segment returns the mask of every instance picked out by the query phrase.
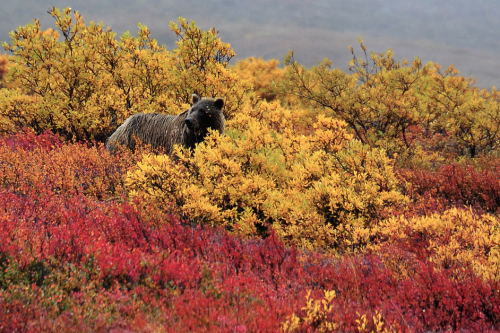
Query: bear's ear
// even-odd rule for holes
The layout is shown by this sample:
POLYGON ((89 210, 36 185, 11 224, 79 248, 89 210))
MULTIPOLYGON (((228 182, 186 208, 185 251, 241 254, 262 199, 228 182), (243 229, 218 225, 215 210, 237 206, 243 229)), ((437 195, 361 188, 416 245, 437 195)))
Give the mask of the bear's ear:
POLYGON ((214 104, 218 109, 222 109, 224 105, 224 100, 220 98, 219 98, 215 100, 214 104))
POLYGON ((191 98, 192 104, 193 105, 200 101, 201 98, 196 94, 194 94, 196 93, 192 94, 191 98))

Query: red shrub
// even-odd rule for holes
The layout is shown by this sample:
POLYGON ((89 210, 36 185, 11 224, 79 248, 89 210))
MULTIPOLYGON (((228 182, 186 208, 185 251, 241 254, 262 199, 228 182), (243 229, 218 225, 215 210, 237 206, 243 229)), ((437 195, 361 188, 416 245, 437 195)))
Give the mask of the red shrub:
MULTIPOLYGON (((13 179, 6 176, 0 194, 0 331, 63 331, 96 332, 113 330, 149 332, 168 331, 224 332, 245 331, 276 332, 292 314, 302 314, 307 292, 313 289, 313 297, 320 297, 323 290, 335 290, 337 295, 328 317, 336 323, 339 331, 356 332, 358 315, 365 314, 369 319, 379 310, 387 328, 403 331, 492 331, 500 329, 500 284, 482 280, 465 267, 452 267, 438 271, 428 259, 425 240, 414 236, 410 242, 383 247, 379 253, 353 256, 334 257, 318 252, 300 252, 293 248, 286 248, 273 234, 265 239, 242 240, 219 229, 198 226, 193 228, 173 216, 157 211, 151 212, 146 203, 98 201, 99 195, 81 191, 77 179, 92 179, 108 170, 118 176, 121 169, 102 169, 98 163, 114 158, 97 148, 69 144, 55 145, 47 150, 27 144, 23 149, 15 149, 5 143, 1 145, 3 154, 18 153, 30 158, 22 161, 4 161, 4 175, 16 175, 13 179), (69 185, 55 181, 61 174, 64 165, 76 175, 66 178, 75 181, 69 185), (64 160, 65 147, 71 147, 72 157, 64 160), (52 163, 59 166, 44 172, 44 167, 52 163), (32 178, 33 169, 40 175, 32 178)), ((50 142, 27 135, 27 142, 50 142)), ((303 321, 301 331, 313 330, 303 321)), ((370 320, 367 329, 375 329, 370 320)))
POLYGON ((40 148, 45 151, 47 151, 56 148, 60 148, 63 144, 59 137, 53 134, 49 130, 40 135, 36 135, 32 129, 26 129, 21 133, 11 135, 0 139, 0 141, 12 150, 19 149, 27 151, 31 151, 36 148, 40 148))
MULTIPOLYGON (((273 236, 263 240, 242 240, 211 228, 192 228, 167 215, 163 223, 154 226, 140 221, 141 213, 128 204, 98 203, 82 196, 61 197, 48 190, 44 195, 16 195, 4 191, 0 193, 0 252, 5 258, 2 262, 4 299, 14 299, 16 294, 9 286, 34 285, 21 303, 31 309, 28 313, 21 307, 10 307, 9 314, 1 314, 12 326, 15 311, 20 319, 38 313, 32 320, 45 327, 54 320, 65 328, 100 329, 92 321, 103 317, 104 322, 119 323, 120 327, 139 331, 138 322, 148 325, 163 323, 166 331, 226 331, 243 330, 276 331, 291 313, 300 313, 308 290, 334 290, 338 292, 332 317, 342 331, 356 331, 357 313, 371 315, 378 311, 382 312, 385 322, 404 331, 410 330, 487 329, 500 323, 500 298, 497 284, 485 282, 466 270, 457 278, 455 270, 435 271, 431 263, 415 258, 412 276, 400 279, 374 255, 334 259, 318 253, 304 253, 300 255, 293 249, 287 249, 273 236), (83 311, 80 318, 67 319, 74 306, 83 311), (51 297, 60 298, 62 303, 54 307, 46 306, 51 297), (44 296, 36 292, 36 288, 43 289, 44 296)), ((385 253, 394 255, 408 251, 398 246, 385 253)))
POLYGON ((115 156, 109 154, 101 143, 95 146, 81 143, 61 143, 58 137, 48 132, 36 137, 31 130, 24 134, 18 134, 0 139, 0 187, 6 188, 14 192, 27 193, 40 187, 46 187, 59 194, 70 195, 81 193, 99 200, 115 198, 123 193, 123 176, 130 167, 136 164, 141 154, 133 154, 128 151, 123 151, 115 156))
POLYGON ((427 213, 441 211, 451 207, 457 207, 470 206, 479 212, 496 212, 500 211, 500 166, 485 170, 477 170, 471 166, 462 166, 458 164, 450 164, 439 167, 436 171, 400 169, 398 173, 403 180, 409 182, 414 186, 409 194, 412 195, 413 203, 410 207, 410 211, 416 212, 427 213))

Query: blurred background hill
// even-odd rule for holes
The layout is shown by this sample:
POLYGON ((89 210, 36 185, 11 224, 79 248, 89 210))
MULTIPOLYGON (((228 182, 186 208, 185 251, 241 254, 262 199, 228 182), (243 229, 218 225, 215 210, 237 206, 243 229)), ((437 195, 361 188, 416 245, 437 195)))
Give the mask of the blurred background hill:
POLYGON ((0 14, 0 41, 10 41, 8 33, 20 26, 30 23, 33 18, 41 19, 43 29, 54 27, 54 21, 46 11, 53 6, 63 8, 68 6, 82 14, 86 23, 91 21, 102 22, 120 35, 128 30, 133 34, 137 34, 137 22, 146 24, 155 38, 169 49, 175 48, 175 34, 169 30, 168 25, 180 16, 196 21, 198 26, 205 30, 215 26, 220 32, 221 39, 231 44, 237 55, 234 61, 251 56, 282 60, 287 51, 293 48, 297 62, 309 66, 315 65, 326 57, 333 61, 333 66, 346 71, 351 58, 348 45, 354 46, 359 57, 362 51, 357 46, 357 36, 362 37, 369 51, 382 52, 392 48, 396 59, 413 59, 417 56, 425 63, 432 60, 446 67, 451 63, 465 76, 471 76, 478 79, 477 85, 484 88, 500 87, 500 63, 497 59, 500 49, 500 4, 493 0, 466 1, 462 0, 445 1, 422 0, 418 1, 358 0, 346 1, 334 0, 254 0, 250 1, 236 0, 175 1, 157 0, 100 0, 76 1, 16 0, 2 2, 0 14))

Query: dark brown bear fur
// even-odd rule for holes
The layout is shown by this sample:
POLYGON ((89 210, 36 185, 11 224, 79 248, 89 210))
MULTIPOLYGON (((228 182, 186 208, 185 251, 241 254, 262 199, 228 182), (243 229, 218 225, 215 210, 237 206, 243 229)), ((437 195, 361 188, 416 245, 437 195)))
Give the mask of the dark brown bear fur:
POLYGON ((136 139, 145 144, 150 144, 153 149, 163 148, 166 154, 171 154, 174 144, 181 145, 185 147, 193 149, 197 143, 200 143, 208 133, 208 127, 218 131, 224 135, 225 119, 222 110, 225 102, 221 99, 201 98, 195 94, 192 94, 192 107, 176 116, 152 113, 142 113, 136 114, 128 118, 108 139, 106 143, 106 149, 111 152, 116 151, 116 144, 122 145, 134 151, 136 144, 136 139))

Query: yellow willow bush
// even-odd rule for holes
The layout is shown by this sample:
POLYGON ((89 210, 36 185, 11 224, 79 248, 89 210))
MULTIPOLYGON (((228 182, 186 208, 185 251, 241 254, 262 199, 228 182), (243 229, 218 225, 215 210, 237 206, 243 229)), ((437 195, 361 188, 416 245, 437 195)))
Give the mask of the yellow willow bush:
POLYGON ((8 70, 9 60, 8 62, 8 57, 5 55, 0 54, 0 89, 4 87, 5 85, 5 81, 4 77, 5 77, 8 70))
MULTIPOLYGON (((470 265, 476 273, 487 279, 500 280, 500 221, 497 217, 487 214, 479 216, 470 211, 453 208, 441 214, 437 214, 425 217, 419 217, 408 219, 401 217, 393 217, 381 222, 370 231, 370 239, 378 241, 368 245, 367 249, 377 251, 380 243, 388 243, 407 240, 416 235, 429 242, 429 248, 431 255, 431 260, 441 267, 448 267, 451 263, 470 265)), ((368 237, 364 240, 368 242, 368 237)))
POLYGON ((265 100, 269 102, 276 99, 276 94, 274 85, 283 79, 284 69, 278 67, 279 61, 275 59, 267 60, 267 61, 260 58, 252 57, 238 61, 232 69, 241 79, 250 81, 253 87, 253 91, 257 98, 265 100))
POLYGON ((428 95, 426 115, 432 111, 436 116, 430 127, 431 131, 444 133, 453 139, 444 148, 448 150, 454 150, 460 155, 474 158, 478 156, 493 152, 499 148, 500 118, 500 93, 494 86, 491 91, 474 87, 474 80, 460 76, 458 71, 451 66, 442 72, 439 65, 435 65, 432 72, 432 89, 428 95))
POLYGON ((234 73, 227 68, 230 60, 236 55, 228 43, 223 43, 218 36, 218 31, 213 28, 206 32, 199 29, 194 22, 190 23, 183 18, 179 18, 179 25, 172 22, 169 27, 178 36, 177 48, 172 51, 171 58, 173 62, 167 73, 175 78, 169 89, 173 90, 170 97, 174 100, 180 100, 184 103, 190 103, 192 93, 196 92, 199 96, 208 97, 224 97, 224 113, 227 119, 231 119, 242 106, 246 100, 245 93, 250 91, 251 85, 243 81, 234 73))
POLYGON ((193 92, 209 97, 225 97, 225 105, 228 118, 241 106, 246 86, 238 80, 237 76, 226 68, 234 53, 229 45, 221 42, 215 29, 203 31, 180 17, 179 26, 173 22, 170 27, 178 37, 177 48, 170 53, 150 37, 150 32, 145 25, 139 24, 138 38, 126 32, 118 40, 110 28, 104 29, 102 24, 85 24, 81 15, 76 10, 72 18, 70 8, 62 10, 54 8, 49 13, 55 20, 57 29, 42 31, 38 20, 11 33, 12 42, 3 44, 5 49, 12 52, 15 64, 6 76, 6 81, 16 81, 22 89, 0 89, 0 132, 10 132, 23 126, 34 128, 37 132, 50 130, 66 138, 103 140, 132 114, 139 112, 154 112, 177 113, 187 106, 193 92), (19 108, 19 104, 29 104, 30 107, 19 108))
POLYGON ((17 81, 7 81, 7 74, 12 67, 16 65, 11 61, 13 59, 7 54, 0 54, 0 90, 8 88, 9 89, 19 88, 20 86, 17 81))
MULTIPOLYGON (((312 329, 316 332, 335 332, 339 326, 329 318, 334 311, 333 301, 336 296, 335 290, 324 290, 324 294, 323 299, 317 300, 311 297, 311 291, 310 289, 306 297, 306 304, 302 309, 304 312, 304 316, 298 316, 294 314, 286 321, 282 324, 282 330, 285 332, 295 332, 304 330, 304 326, 308 329, 312 329)), ((372 317, 374 329, 370 332, 367 327, 368 326, 366 315, 361 315, 356 321, 358 332, 362 333, 366 332, 375 333, 386 333, 393 332, 388 330, 380 312, 375 310, 375 315, 372 317)))
POLYGON ((38 134, 42 133, 46 128, 43 124, 50 115, 49 111, 40 108, 36 96, 30 96, 23 93, 17 89, 0 89, 0 132, 5 133, 14 133, 25 127, 33 128, 38 134))
POLYGON ((418 160, 425 154, 437 153, 447 157, 463 156, 474 157, 494 151, 499 146, 500 124, 500 94, 495 88, 491 91, 481 90, 474 86, 474 80, 462 77, 452 66, 442 72, 439 65, 430 63, 423 66, 420 60, 408 61, 396 61, 391 50, 384 53, 372 53, 368 57, 365 47, 360 39, 360 45, 365 54, 365 61, 356 57, 352 48, 353 59, 350 64, 352 75, 331 67, 332 63, 328 58, 317 66, 308 69, 296 62, 291 51, 285 58, 285 71, 284 79, 280 81, 278 90, 280 95, 293 95, 300 99, 302 105, 332 117, 344 120, 360 141, 373 147, 383 148, 391 155, 397 153, 401 161, 416 155, 418 160))
POLYGON ((222 226, 240 235, 249 236, 265 233, 269 225, 286 242, 310 249, 316 247, 333 248, 340 252, 350 250, 358 234, 365 234, 372 223, 380 218, 383 210, 405 202, 405 197, 396 191, 397 181, 393 172, 392 162, 383 150, 372 149, 348 135, 345 122, 320 115, 310 136, 294 130, 296 119, 301 119, 300 111, 291 111, 280 106, 278 102, 270 103, 264 102, 254 108, 246 107, 227 123, 227 135, 223 137, 214 132, 192 152, 177 148, 173 162, 170 157, 147 155, 134 171, 128 173, 126 183, 132 196, 143 196, 148 200, 153 199, 167 208, 178 207, 186 219, 202 223, 208 223, 222 226))
POLYGON ((324 292, 324 298, 321 300, 316 300, 311 297, 311 289, 306 296, 306 305, 301 309, 305 311, 305 316, 302 318, 293 314, 290 319, 285 322, 282 327, 284 332, 293 332, 299 330, 301 320, 305 322, 309 326, 313 328, 318 332, 331 332, 335 331, 338 325, 327 319, 328 316, 333 310, 332 302, 336 295, 334 290, 330 291, 326 290, 324 292))

